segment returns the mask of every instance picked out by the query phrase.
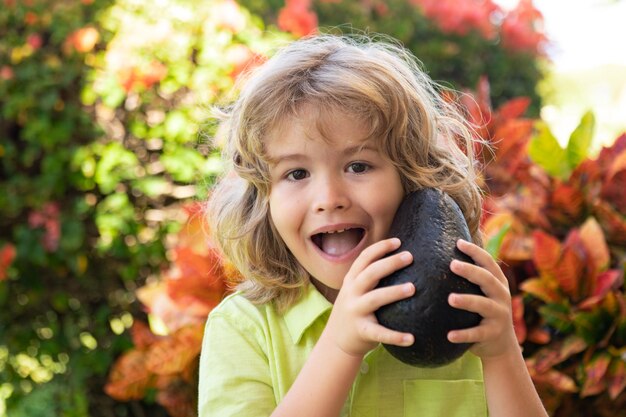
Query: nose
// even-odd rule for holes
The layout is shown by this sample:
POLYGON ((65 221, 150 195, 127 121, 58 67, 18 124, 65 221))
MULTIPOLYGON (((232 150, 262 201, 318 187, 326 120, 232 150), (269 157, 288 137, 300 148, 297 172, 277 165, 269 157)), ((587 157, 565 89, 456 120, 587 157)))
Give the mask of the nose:
POLYGON ((338 210, 346 210, 350 205, 350 200, 348 188, 346 186, 340 179, 327 178, 320 182, 318 186, 314 188, 313 192, 315 193, 313 209, 316 213, 338 210))

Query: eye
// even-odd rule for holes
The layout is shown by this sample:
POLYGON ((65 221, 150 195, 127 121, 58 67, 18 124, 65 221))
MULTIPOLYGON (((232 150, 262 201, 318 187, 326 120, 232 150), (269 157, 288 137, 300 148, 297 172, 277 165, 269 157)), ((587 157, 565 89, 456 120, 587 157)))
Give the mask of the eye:
POLYGON ((287 175, 287 179, 294 181, 299 181, 304 179, 308 177, 309 175, 307 171, 303 169, 297 169, 290 171, 287 175))
POLYGON ((368 165, 368 164, 360 162, 352 162, 348 167, 348 171, 356 174, 360 174, 365 172, 372 168, 368 165))

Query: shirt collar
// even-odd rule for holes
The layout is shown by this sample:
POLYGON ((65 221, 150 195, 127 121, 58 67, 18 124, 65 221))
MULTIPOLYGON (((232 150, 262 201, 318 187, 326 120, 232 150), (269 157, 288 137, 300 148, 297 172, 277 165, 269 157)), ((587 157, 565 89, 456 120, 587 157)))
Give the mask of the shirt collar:
POLYGON ((322 315, 326 312, 332 309, 332 304, 311 284, 309 284, 301 297, 296 304, 289 308, 284 315, 284 319, 294 344, 297 344, 306 330, 322 315))

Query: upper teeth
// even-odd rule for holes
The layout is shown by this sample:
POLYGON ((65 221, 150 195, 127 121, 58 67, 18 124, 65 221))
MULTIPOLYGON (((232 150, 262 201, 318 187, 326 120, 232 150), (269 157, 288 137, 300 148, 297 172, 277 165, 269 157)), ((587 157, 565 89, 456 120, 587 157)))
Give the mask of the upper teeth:
POLYGON ((332 234, 335 233, 340 233, 345 231, 349 229, 346 229, 348 228, 334 231, 328 231, 324 233, 332 234))

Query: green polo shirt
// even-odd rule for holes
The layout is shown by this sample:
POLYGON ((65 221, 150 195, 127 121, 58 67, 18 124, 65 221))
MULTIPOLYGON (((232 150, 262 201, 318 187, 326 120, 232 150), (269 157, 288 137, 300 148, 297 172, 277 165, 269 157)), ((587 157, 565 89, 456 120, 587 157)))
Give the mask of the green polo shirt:
MULTIPOLYGON (((269 416, 291 387, 326 325, 332 305, 310 284, 308 290, 300 301, 283 314, 278 314, 271 304, 254 305, 238 293, 228 296, 209 316, 204 337, 200 362, 199 391, 199 417, 254 417, 269 416)), ((368 417, 486 417, 487 412, 481 363, 478 357, 469 352, 453 363, 440 368, 420 368, 406 365, 392 357, 381 345, 366 355, 341 416, 368 417)))

